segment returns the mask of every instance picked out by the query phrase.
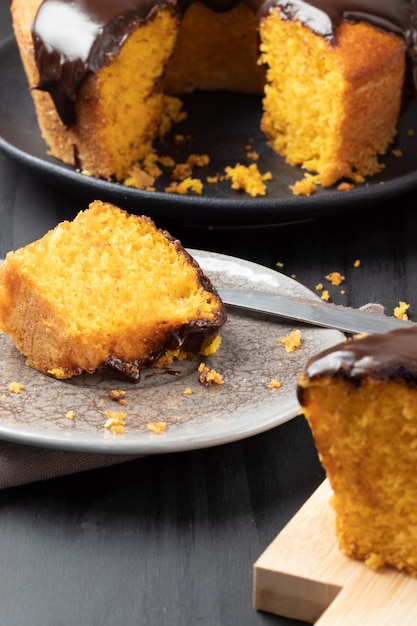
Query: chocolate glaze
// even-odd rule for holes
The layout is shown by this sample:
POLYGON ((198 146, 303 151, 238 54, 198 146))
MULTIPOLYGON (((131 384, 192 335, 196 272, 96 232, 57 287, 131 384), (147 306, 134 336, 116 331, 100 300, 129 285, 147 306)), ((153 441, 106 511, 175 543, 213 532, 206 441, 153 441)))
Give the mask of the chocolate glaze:
MULTIPOLYGON (((309 360, 306 367, 306 373, 310 381, 319 376, 328 375, 348 380, 355 384, 359 384, 366 377, 383 380, 400 379, 417 387, 417 326, 409 327, 392 331, 385 334, 369 335, 359 339, 352 339, 328 349, 320 353, 309 360)), ((298 390, 300 399, 302 398, 303 388, 298 390)))
MULTIPOLYGON (((102 369, 106 370, 119 375, 135 383, 139 382, 141 378, 141 372, 146 368, 152 367, 164 354, 168 350, 175 350, 180 347, 186 352, 197 356, 205 341, 215 337, 218 331, 214 327, 213 323, 208 323, 207 321, 200 324, 196 323, 185 325, 169 336, 163 348, 156 350, 143 359, 132 361, 125 361, 119 358, 109 356, 104 363, 102 369)), ((218 329, 222 325, 223 321, 219 321, 218 329)))
MULTIPOLYGON (((88 75, 95 72, 113 56, 117 54, 128 35, 141 23, 153 18, 161 7, 167 7, 179 17, 194 0, 44 0, 40 6, 32 29, 36 60, 40 77, 36 88, 50 93, 63 123, 69 127, 76 123, 74 105, 78 91, 88 75)), ((357 22, 364 21, 380 29, 403 37, 408 51, 409 74, 413 77, 414 93, 417 83, 417 9, 413 0, 245 0, 260 20, 276 7, 286 19, 298 19, 316 33, 324 37, 331 43, 336 44, 336 29, 341 21, 357 22)), ((240 0, 201 0, 215 11, 227 11, 237 4, 240 0)))

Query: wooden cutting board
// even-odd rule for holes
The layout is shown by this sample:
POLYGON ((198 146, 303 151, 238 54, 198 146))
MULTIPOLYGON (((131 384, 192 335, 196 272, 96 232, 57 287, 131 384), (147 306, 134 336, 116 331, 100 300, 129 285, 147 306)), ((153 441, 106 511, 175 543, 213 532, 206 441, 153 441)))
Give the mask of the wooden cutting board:
POLYGON ((322 484, 254 564, 254 605, 256 609, 322 626, 417 626, 417 580, 390 568, 374 571, 362 563, 344 556, 339 549, 334 530, 334 517, 329 502, 331 490, 327 479, 322 484))

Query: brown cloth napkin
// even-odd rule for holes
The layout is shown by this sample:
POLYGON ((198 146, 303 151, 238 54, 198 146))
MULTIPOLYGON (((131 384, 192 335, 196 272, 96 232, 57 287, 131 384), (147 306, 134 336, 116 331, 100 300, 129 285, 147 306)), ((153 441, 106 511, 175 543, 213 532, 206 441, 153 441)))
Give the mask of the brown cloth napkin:
POLYGON ((136 457, 129 455, 82 453, 84 452, 72 452, 34 447, 2 441, 0 445, 0 490, 60 476, 68 475, 83 471, 105 467, 131 460, 136 457))

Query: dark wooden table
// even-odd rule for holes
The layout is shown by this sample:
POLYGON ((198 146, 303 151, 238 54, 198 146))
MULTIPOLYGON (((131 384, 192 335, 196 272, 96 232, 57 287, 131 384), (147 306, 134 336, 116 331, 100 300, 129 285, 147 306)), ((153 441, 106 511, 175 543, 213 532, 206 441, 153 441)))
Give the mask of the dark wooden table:
MULTIPOLYGON (((239 626, 296 624, 290 620, 256 611, 252 604, 252 574, 254 562, 322 480, 323 475, 307 425, 301 416, 277 428, 243 441, 209 449, 138 459, 111 467, 0 491, 0 622, 2 626, 108 626, 167 625, 239 626)), ((410 303, 410 316, 417 320, 417 218, 414 192, 383 204, 359 211, 331 215, 322 220, 252 229, 179 229, 175 234, 188 246, 227 253, 275 268, 278 261, 284 264, 282 270, 313 290, 328 272, 335 270, 346 276, 344 297, 334 288, 331 300, 357 307, 369 301, 381 302, 390 314, 401 299, 410 303), (353 268, 354 259, 361 259, 360 268, 353 268)), ((15 162, 0 155, 0 256, 40 236, 64 218, 73 216, 82 206, 80 201, 45 185, 15 162)), ((11 33, 7 2, 0 0, 0 39, 11 33)))

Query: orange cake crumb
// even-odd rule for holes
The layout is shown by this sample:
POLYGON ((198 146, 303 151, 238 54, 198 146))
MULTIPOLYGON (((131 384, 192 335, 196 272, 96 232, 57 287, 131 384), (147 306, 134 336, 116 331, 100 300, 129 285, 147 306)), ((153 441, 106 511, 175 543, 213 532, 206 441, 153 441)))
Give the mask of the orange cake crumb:
POLYGON ((203 185, 201 180, 188 177, 178 183, 174 182, 164 189, 168 193, 173 193, 181 195, 186 195, 190 190, 197 194, 201 195, 203 191, 203 185))
POLYGON ((105 413, 107 420, 104 425, 104 427, 110 430, 115 434, 123 434, 125 429, 125 419, 128 413, 124 412, 120 412, 106 411, 105 413))
POLYGON ((158 157, 158 162, 165 166, 165 167, 172 168, 175 166, 175 162, 173 158, 169 156, 162 156, 158 157))
POLYGON ((317 186, 315 179, 313 176, 306 175, 303 179, 297 181, 289 187, 294 194, 295 195, 310 196, 316 192, 317 186))
POLYGON ((278 342, 284 345, 287 353, 293 352, 296 349, 300 347, 301 343, 301 331, 297 329, 290 332, 290 334, 284 337, 279 337, 278 342))
POLYGON ((205 154, 192 154, 187 158, 187 162, 190 167, 203 167, 209 164, 210 163, 210 159, 209 155, 205 154))
POLYGON ((341 182, 337 187, 337 190, 340 191, 348 191, 353 189, 354 188, 354 184, 345 182, 341 182))
POLYGON ((244 191, 253 197, 266 194, 266 190, 265 181, 272 179, 271 171, 264 174, 261 174, 256 164, 254 163, 247 166, 238 164, 234 167, 229 166, 225 168, 226 178, 231 181, 231 188, 235 190, 240 190, 244 191))
POLYGON ((192 166, 187 163, 179 163, 173 168, 172 175, 171 175, 173 180, 179 181, 184 180, 187 178, 191 177, 192 171, 192 166))
POLYGON ((247 152, 247 157, 252 160, 254 161, 258 161, 260 157, 259 158, 259 154, 256 151, 252 150, 247 152))
POLYGON ((277 389, 281 387, 281 383, 276 379, 271 379, 271 380, 267 386, 271 389, 277 389))
POLYGON ((345 279, 345 277, 338 272, 332 272, 325 276, 325 279, 332 283, 331 284, 335 286, 339 286, 345 279))
POLYGON ((206 367, 204 363, 200 363, 198 370, 200 374, 199 377, 199 382, 207 386, 211 385, 212 383, 220 385, 224 383, 222 376, 216 370, 206 367))
POLYGON ((399 319, 407 320, 409 319, 407 313, 405 312, 409 309, 410 305, 405 302, 401 301, 400 301, 398 306, 394 308, 394 317, 398 318, 399 319))
POLYGON ((124 184, 125 186, 132 187, 139 189, 150 189, 154 185, 155 181, 155 176, 152 176, 143 169, 137 164, 131 168, 129 172, 129 176, 125 179, 124 184))
POLYGON ((152 423, 148 423, 147 427, 155 434, 157 435, 162 434, 166 431, 166 422, 160 421, 158 422, 152 423))
POLYGON ((8 390, 12 393, 18 394, 22 392, 23 391, 25 387, 24 385, 17 382, 13 382, 8 385, 8 390))
POLYGON ((110 399, 117 402, 121 405, 125 405, 126 403, 125 397, 126 393, 124 390, 120 389, 114 389, 109 392, 109 395, 110 399))
POLYGON ((321 299, 325 301, 329 301, 330 297, 328 290, 324 290, 321 295, 321 299))

